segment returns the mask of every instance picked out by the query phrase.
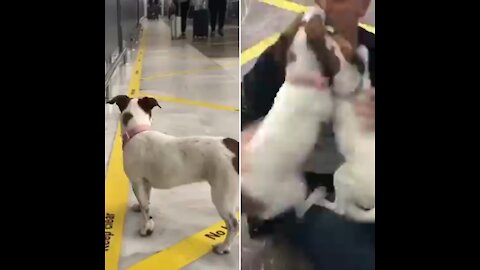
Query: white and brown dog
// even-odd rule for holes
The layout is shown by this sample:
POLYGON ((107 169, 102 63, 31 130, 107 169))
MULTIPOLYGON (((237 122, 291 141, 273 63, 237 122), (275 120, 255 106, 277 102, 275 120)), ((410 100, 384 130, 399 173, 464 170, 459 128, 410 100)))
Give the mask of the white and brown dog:
POLYGON ((256 215, 262 219, 270 219, 291 207, 302 204, 305 200, 307 190, 303 177, 303 165, 314 147, 321 127, 321 123, 331 121, 333 106, 332 94, 329 81, 335 73, 332 54, 325 45, 325 27, 323 27, 323 10, 316 9, 305 16, 299 16, 295 21, 280 37, 278 42, 271 48, 278 61, 286 63, 286 79, 276 96, 273 106, 259 126, 255 134, 247 146, 244 155, 245 159, 249 161, 248 170, 242 170, 242 196, 256 202, 261 207, 256 207, 256 215), (320 17, 313 17, 316 13, 320 17))
MULTIPOLYGON (((242 174, 242 196, 256 202, 255 215, 267 220, 291 207, 297 207, 297 212, 304 212, 310 206, 305 204, 306 188, 302 174, 304 165, 316 142, 322 123, 334 120, 335 130, 339 135, 336 139, 347 161, 335 175, 336 199, 335 203, 329 203, 324 200, 325 194, 319 190, 308 201, 310 205, 315 201, 341 214, 353 214, 352 218, 359 218, 349 205, 368 205, 371 199, 371 175, 362 180, 341 176, 341 172, 349 171, 351 167, 366 166, 359 174, 374 171, 374 163, 369 163, 372 159, 365 159, 361 164, 357 161, 350 165, 354 155, 356 161, 362 154, 355 150, 360 141, 351 137, 363 136, 358 132, 352 133, 357 120, 351 114, 353 94, 359 87, 363 89, 367 83, 362 49, 358 52, 352 49, 349 43, 330 26, 325 24, 325 11, 317 6, 298 17, 295 21, 280 37, 278 42, 270 48, 279 63, 286 65, 286 79, 276 96, 274 104, 250 142, 245 153, 249 170, 242 174)), ((361 147, 366 148, 371 146, 366 143, 361 147)))
MULTIPOLYGON (((368 72, 368 50, 364 47, 360 47, 357 51, 358 56, 360 57, 365 65, 362 76, 356 88, 349 90, 334 87, 334 102, 335 100, 334 125, 335 139, 339 150, 345 158, 345 162, 338 168, 334 174, 335 200, 333 203, 326 200, 320 200, 319 205, 323 206, 339 214, 359 222, 375 222, 375 131, 366 130, 363 128, 361 120, 355 111, 355 103, 360 99, 366 98, 365 93, 361 90, 370 89, 371 85, 368 72)), ((339 75, 338 80, 345 80, 348 78, 343 78, 339 75)))
POLYGON ((154 222, 149 213, 150 189, 166 189, 201 181, 207 181, 211 187, 212 201, 221 217, 226 223, 228 232, 224 242, 214 247, 214 251, 218 254, 224 254, 229 252, 232 242, 239 231, 239 227, 236 215, 238 205, 239 187, 238 175, 239 167, 239 159, 238 155, 239 147, 238 141, 230 138, 201 136, 183 137, 175 137, 151 130, 152 116, 152 108, 160 107, 155 99, 147 97, 136 99, 123 95, 119 95, 107 102, 111 104, 116 104, 121 112, 121 123, 123 142, 123 160, 125 172, 131 182, 134 193, 140 204, 133 206, 133 210, 143 213, 143 225, 139 231, 142 236, 150 235, 153 231, 154 222))

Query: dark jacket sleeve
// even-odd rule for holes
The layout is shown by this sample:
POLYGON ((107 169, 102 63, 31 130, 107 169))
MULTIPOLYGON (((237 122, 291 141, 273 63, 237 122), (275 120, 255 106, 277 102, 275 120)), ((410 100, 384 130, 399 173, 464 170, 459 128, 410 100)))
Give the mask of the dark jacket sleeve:
POLYGON ((275 60, 271 48, 269 48, 259 57, 253 67, 243 78, 242 86, 241 109, 241 121, 242 129, 250 123, 263 117, 267 114, 273 104, 274 99, 285 78, 285 68, 275 60))

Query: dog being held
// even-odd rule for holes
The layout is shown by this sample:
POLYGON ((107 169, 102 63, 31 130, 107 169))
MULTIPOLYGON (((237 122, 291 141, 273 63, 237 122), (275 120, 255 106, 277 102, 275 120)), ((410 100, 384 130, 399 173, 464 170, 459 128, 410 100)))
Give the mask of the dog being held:
MULTIPOLYGON (((248 171, 242 174, 242 196, 256 202, 256 215, 262 219, 269 219, 294 206, 300 217, 313 202, 318 201, 322 204, 339 213, 348 215, 351 211, 342 212, 342 204, 334 203, 329 204, 324 200, 325 192, 319 189, 305 202, 307 192, 303 177, 303 165, 314 148, 322 123, 331 121, 333 113, 338 124, 336 130, 343 135, 350 125, 345 119, 346 105, 336 97, 353 93, 364 80, 365 64, 361 58, 360 52, 353 50, 349 43, 330 26, 325 24, 325 13, 322 7, 316 6, 300 16, 296 20, 280 37, 278 42, 271 48, 279 63, 286 65, 286 78, 276 97, 272 108, 260 125, 248 146, 245 154, 249 160, 248 171)), ((343 198, 349 197, 346 201, 356 198, 355 188, 343 198)), ((343 150, 350 149, 347 143, 339 143, 343 150)), ((345 194, 343 187, 336 185, 339 194, 345 194)), ((344 136, 340 136, 339 140, 343 142, 348 139, 344 136)), ((347 161, 351 160, 348 151, 343 152, 348 155, 347 161)), ((337 179, 341 179, 339 172, 335 174, 337 179)), ((343 182, 336 179, 337 184, 343 182)))
MULTIPOLYGON (((368 72, 368 52, 365 47, 361 47, 356 51, 365 65, 362 69, 363 75, 358 83, 358 86, 352 90, 338 88, 334 87, 335 91, 334 99, 335 103, 334 122, 334 127, 335 139, 339 150, 345 158, 345 162, 334 172, 335 201, 332 203, 326 200, 320 200, 318 204, 358 222, 375 222, 375 131, 365 130, 362 125, 361 119, 355 111, 355 103, 362 99, 368 98, 363 90, 372 88, 368 72)), ((338 76, 338 80, 346 80, 342 76, 338 76)))
POLYGON ((147 97, 136 99, 123 95, 119 95, 107 102, 111 104, 116 104, 121 112, 121 123, 123 143, 123 160, 125 173, 130 180, 135 195, 139 203, 133 206, 133 210, 142 212, 143 224, 139 231, 143 237, 152 234, 154 226, 153 218, 149 215, 150 194, 152 188, 159 189, 167 189, 186 184, 202 181, 206 181, 210 184, 212 201, 221 217, 226 223, 228 232, 224 242, 214 247, 214 252, 218 254, 225 254, 229 252, 232 242, 239 231, 239 227, 236 215, 238 204, 239 180, 238 181, 239 160, 238 156, 239 146, 238 141, 228 138, 203 136, 181 137, 174 137, 151 129, 152 117, 152 109, 156 107, 161 108, 155 99, 147 97))
POLYGON ((276 95, 273 106, 259 126, 246 148, 244 155, 248 161, 248 170, 242 170, 242 195, 247 201, 256 201, 255 213, 249 211, 248 215, 258 217, 262 219, 269 219, 292 207, 300 205, 305 201, 307 189, 303 177, 302 168, 314 146, 321 128, 321 123, 330 121, 333 109, 332 93, 330 87, 330 81, 337 72, 334 55, 325 45, 326 30, 323 26, 324 11, 316 7, 306 14, 298 17, 293 23, 280 37, 278 42, 270 48, 275 56, 277 61, 286 65, 286 79, 276 95))

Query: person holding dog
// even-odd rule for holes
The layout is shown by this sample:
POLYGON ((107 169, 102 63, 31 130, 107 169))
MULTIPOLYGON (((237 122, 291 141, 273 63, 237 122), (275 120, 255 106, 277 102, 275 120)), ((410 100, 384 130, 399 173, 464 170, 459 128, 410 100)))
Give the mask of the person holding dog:
MULTIPOLYGON (((375 224, 361 224, 350 221, 334 213, 320 207, 314 206, 306 214, 302 223, 295 222, 296 218, 294 212, 288 212, 277 218, 259 223, 255 222, 249 223, 249 230, 252 237, 264 233, 272 233, 273 228, 280 228, 276 225, 281 224, 281 229, 274 232, 287 237, 293 245, 310 258, 316 269, 330 270, 337 269, 375 269, 375 224)), ((255 123, 267 114, 273 103, 276 94, 284 82, 285 78, 285 67, 276 61, 272 51, 267 49, 257 60, 253 68, 244 76, 242 86, 242 147, 246 145, 255 131, 255 123)), ((369 99, 358 103, 356 107, 358 115, 362 116, 365 129, 375 129, 375 35, 358 26, 359 19, 365 15, 370 4, 371 0, 315 0, 316 3, 325 8, 326 15, 340 33, 356 48, 360 43, 369 49, 369 71, 373 88, 369 93, 369 99)), ((311 189, 320 186, 326 186, 328 191, 333 190, 333 174, 343 160, 336 148, 334 138, 331 134, 323 134, 319 148, 315 150, 315 156, 304 175, 311 189)), ((248 160, 242 159, 242 171, 248 170, 248 160)), ((242 199, 242 213, 244 203, 242 199)))

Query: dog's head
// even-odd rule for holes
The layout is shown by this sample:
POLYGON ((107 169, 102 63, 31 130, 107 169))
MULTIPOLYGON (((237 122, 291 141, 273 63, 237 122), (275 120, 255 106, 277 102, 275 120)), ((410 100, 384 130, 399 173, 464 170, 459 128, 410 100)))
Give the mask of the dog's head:
POLYGON ((368 51, 363 47, 356 49, 339 33, 335 32, 335 26, 330 23, 326 17, 324 9, 320 6, 316 6, 307 12, 298 16, 295 20, 280 36, 279 40, 272 48, 275 59, 286 68, 287 77, 291 75, 298 75, 307 74, 313 72, 319 72, 325 77, 329 78, 333 91, 341 95, 345 95, 355 91, 364 80, 367 70, 368 51))
POLYGON ((152 119, 152 109, 156 107, 161 108, 156 99, 148 97, 144 97, 139 99, 135 98, 131 98, 125 95, 118 95, 106 103, 111 104, 116 104, 121 112, 121 119, 122 129, 127 130, 133 128, 140 125, 151 125, 152 119))

